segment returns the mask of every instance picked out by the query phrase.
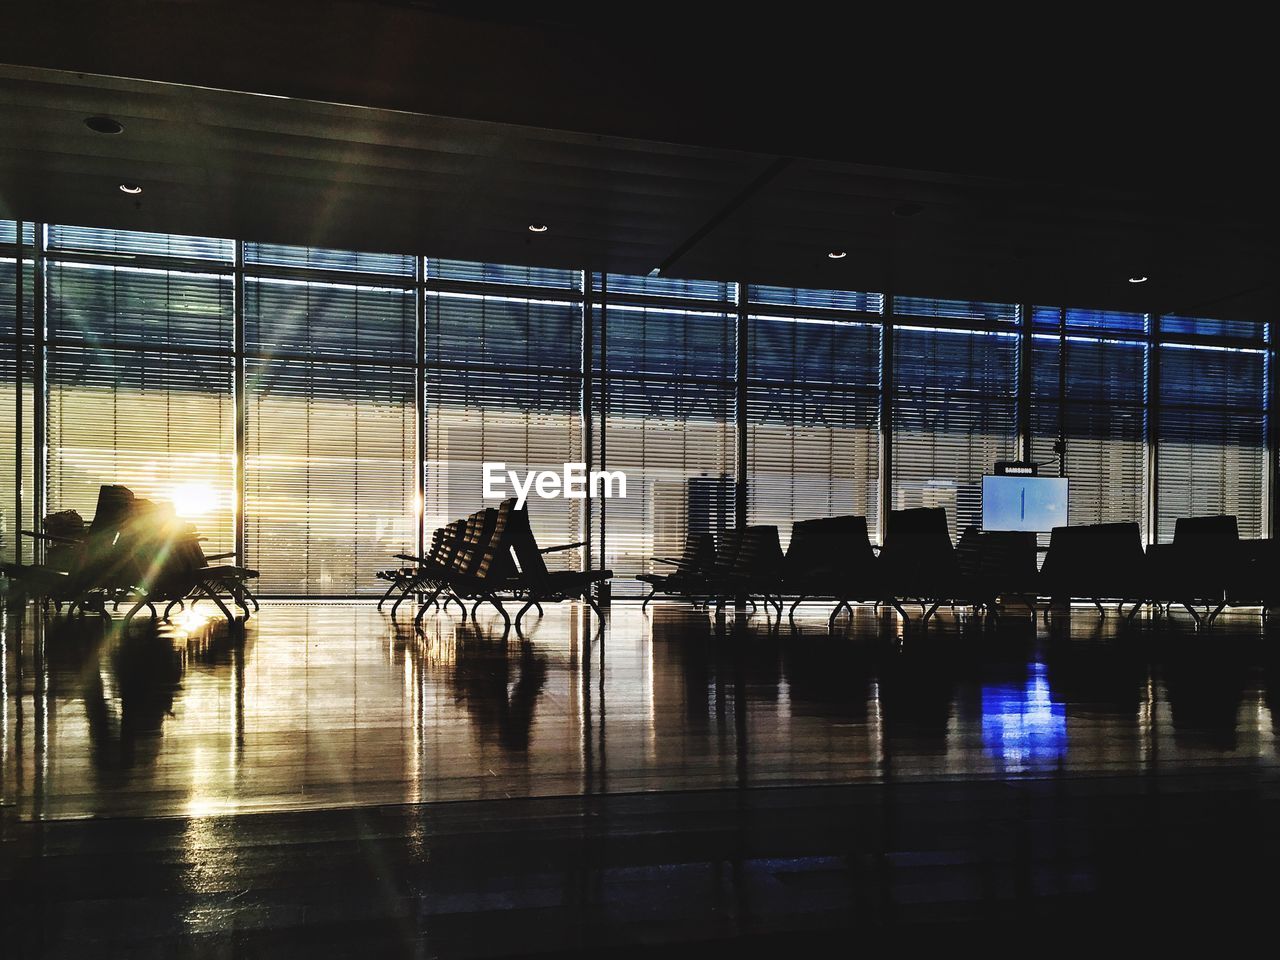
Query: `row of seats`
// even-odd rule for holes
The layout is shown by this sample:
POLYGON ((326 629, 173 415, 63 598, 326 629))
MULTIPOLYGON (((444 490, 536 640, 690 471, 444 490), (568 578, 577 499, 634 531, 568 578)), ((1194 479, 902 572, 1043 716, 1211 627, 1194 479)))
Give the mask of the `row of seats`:
POLYGON ((919 603, 925 621, 943 604, 995 611, 998 601, 1021 603, 1034 611, 1043 599, 1051 606, 1076 600, 1131 602, 1130 616, 1145 605, 1184 605, 1199 626, 1211 623, 1227 605, 1267 607, 1279 600, 1274 584, 1275 540, 1240 540, 1235 517, 1221 516, 1179 519, 1173 543, 1144 548, 1137 523, 1111 523, 1054 528, 1043 566, 1039 565, 1035 533, 966 531, 953 546, 945 508, 917 508, 890 512, 883 547, 872 546, 865 517, 843 516, 797 521, 785 555, 775 526, 753 526, 727 531, 719 538, 693 537, 681 558, 654 558, 675 568, 670 573, 639 576, 653 588, 644 603, 660 593, 720 605, 738 598, 758 599, 781 610, 783 599, 791 600, 791 612, 802 600, 833 600, 832 621, 853 602, 889 603, 907 618, 904 604, 919 603))

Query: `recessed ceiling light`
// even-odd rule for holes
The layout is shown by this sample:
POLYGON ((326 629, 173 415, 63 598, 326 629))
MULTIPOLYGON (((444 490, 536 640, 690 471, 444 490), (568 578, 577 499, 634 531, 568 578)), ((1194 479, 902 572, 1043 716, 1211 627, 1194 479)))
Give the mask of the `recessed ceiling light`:
POLYGON ((1138 284, 1147 282, 1148 277, 1144 275, 1135 275, 1128 278, 1128 282, 1132 284, 1138 284))
POLYGON ((548 231, 548 226, 544 224, 539 224, 533 223, 528 226, 528 231, 535 233, 544 233, 548 231))
POLYGON ((142 186, 136 184, 126 183, 120 183, 118 189, 125 194, 134 195, 141 194, 143 190, 142 186))
POLYGON ((84 124, 91 130, 99 134, 112 135, 116 135, 124 132, 124 126, 118 121, 112 118, 104 116, 92 116, 84 119, 84 124))
POLYGON ((845 258, 847 255, 846 251, 841 250, 839 251, 830 251, 827 255, 829 259, 837 260, 845 258))

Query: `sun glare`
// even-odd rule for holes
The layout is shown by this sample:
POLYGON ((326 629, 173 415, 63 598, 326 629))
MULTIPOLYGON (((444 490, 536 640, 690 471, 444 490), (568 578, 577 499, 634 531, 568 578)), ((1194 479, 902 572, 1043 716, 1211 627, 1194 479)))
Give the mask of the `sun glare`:
POLYGON ((175 513, 179 516, 187 518, 194 518, 206 515, 214 510, 217 504, 217 498, 214 489, 206 484, 184 484, 173 489, 171 496, 175 513))

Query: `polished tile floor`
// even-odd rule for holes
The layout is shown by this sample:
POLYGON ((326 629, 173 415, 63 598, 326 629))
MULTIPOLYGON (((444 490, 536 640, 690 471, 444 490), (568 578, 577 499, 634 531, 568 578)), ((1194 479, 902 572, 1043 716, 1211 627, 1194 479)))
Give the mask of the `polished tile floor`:
POLYGON ((444 618, 397 624, 367 603, 270 603, 240 632, 195 617, 159 630, 138 624, 126 636, 96 625, 7 616, 0 625, 0 884, 0 901, 10 908, 4 939, 32 955, 341 955, 355 949, 423 957, 702 944, 813 945, 853 924, 979 923, 1107 913, 1114 883, 1125 897, 1217 896, 1250 897, 1234 885, 1246 848, 1255 865, 1275 856, 1280 757, 1273 725, 1280 706, 1280 655, 1254 615, 1231 615, 1201 637, 1180 617, 1121 624, 1082 608, 1048 626, 1011 615, 996 626, 947 614, 925 631, 864 609, 830 635, 823 608, 801 609, 796 630, 732 611, 724 623, 682 606, 615 604, 603 629, 580 608, 550 608, 526 639, 444 618))

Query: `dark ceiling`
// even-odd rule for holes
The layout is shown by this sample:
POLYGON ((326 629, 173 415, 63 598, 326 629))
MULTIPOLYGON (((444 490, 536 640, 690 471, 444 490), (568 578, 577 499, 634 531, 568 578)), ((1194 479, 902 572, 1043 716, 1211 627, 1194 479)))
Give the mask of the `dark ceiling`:
POLYGON ((1234 29, 1230 69, 1211 62, 1215 29, 1197 23, 1193 58, 1172 34, 1122 25, 1039 23, 1017 42, 1013 22, 931 21, 931 32, 801 6, 727 21, 661 2, 602 15, 601 5, 488 3, 481 17, 456 3, 235 3, 118 1, 27 4, 9 13, 0 42, 0 212, 0 216, 493 260, 688 276, 1265 319, 1275 316, 1276 217, 1280 212, 1270 128, 1259 120, 1272 81, 1253 74, 1248 30, 1234 29), (95 135, 82 122, 100 113, 126 125, 120 136, 95 135), (133 199, 115 189, 121 181, 139 181, 146 192, 133 199), (529 222, 547 222, 547 234, 530 235, 529 222))

